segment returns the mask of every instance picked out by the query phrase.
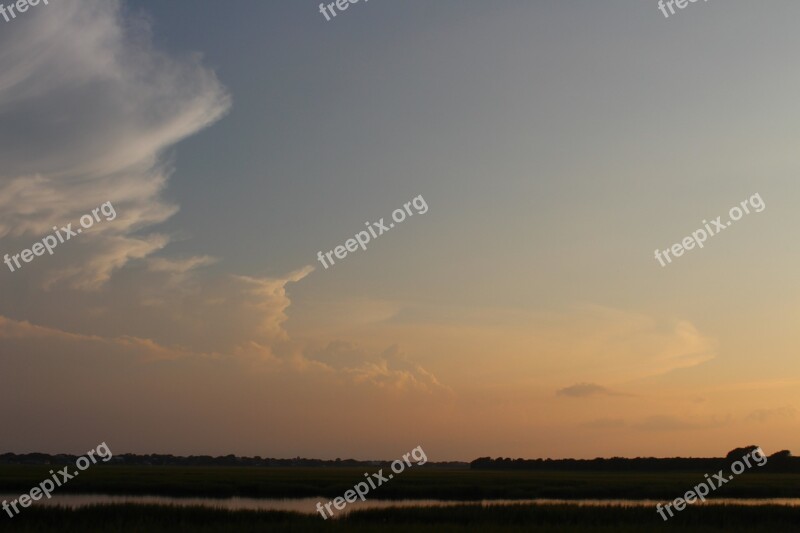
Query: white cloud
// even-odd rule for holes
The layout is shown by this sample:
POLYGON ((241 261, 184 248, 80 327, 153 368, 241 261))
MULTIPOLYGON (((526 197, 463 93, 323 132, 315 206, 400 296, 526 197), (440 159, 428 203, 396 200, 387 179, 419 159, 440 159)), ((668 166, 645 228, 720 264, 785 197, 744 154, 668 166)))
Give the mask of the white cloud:
POLYGON ((147 26, 141 20, 123 19, 119 0, 64 0, 27 13, 0 32, 0 122, 13 126, 0 131, 0 159, 5 163, 0 171, 0 235, 7 250, 22 250, 51 232, 53 227, 76 222, 81 215, 109 200, 120 214, 116 220, 97 225, 89 232, 58 251, 58 261, 50 262, 51 270, 42 274, 41 284, 65 283, 74 288, 96 289, 109 280, 112 272, 161 249, 169 242, 165 235, 142 233, 172 216, 178 209, 161 197, 170 172, 161 155, 174 144, 218 120, 230 106, 230 99, 212 71, 202 66, 198 57, 173 58, 153 48, 147 26))
POLYGON ((410 360, 395 344, 380 353, 371 353, 360 348, 355 344, 343 341, 333 341, 321 350, 305 349, 309 359, 348 376, 356 383, 368 383, 386 390, 402 391, 443 392, 452 393, 451 389, 445 386, 430 372, 418 364, 410 360))

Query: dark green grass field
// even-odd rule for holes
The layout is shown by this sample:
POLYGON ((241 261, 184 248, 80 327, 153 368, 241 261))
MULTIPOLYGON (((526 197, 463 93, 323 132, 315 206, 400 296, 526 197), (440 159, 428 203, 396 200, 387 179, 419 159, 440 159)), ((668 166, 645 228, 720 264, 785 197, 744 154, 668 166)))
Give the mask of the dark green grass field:
MULTIPOLYGON (((751 531, 755 532, 800 531, 800 508, 773 506, 748 507, 740 506, 688 507, 665 524, 653 508, 581 507, 574 505, 527 505, 481 507, 468 500, 547 498, 572 499, 644 499, 671 500, 680 496, 704 479, 703 472, 639 473, 474 471, 466 470, 411 468, 369 494, 369 499, 429 499, 462 500, 466 503, 454 507, 363 510, 325 521, 318 515, 302 515, 284 512, 231 511, 163 506, 106 505, 74 510, 30 507, 14 519, 0 513, 0 531, 41 532, 238 532, 273 531, 280 532, 341 531, 432 532, 639 532, 675 530, 696 532, 751 531)), ((101 466, 91 468, 58 489, 55 494, 82 493, 217 497, 241 496, 283 498, 321 496, 331 498, 340 496, 376 468, 268 468, 101 466)), ((715 497, 800 497, 800 475, 745 473, 713 493, 715 497)), ((1 466, 0 471, 0 493, 23 494, 48 477, 51 466, 1 466)))
MULTIPOLYGON (((704 480, 703 472, 640 473, 630 472, 544 472, 494 471, 410 468, 370 494, 371 499, 435 499, 458 500, 552 498, 575 499, 594 498, 657 499, 672 500, 704 480)), ((338 497, 362 479, 365 472, 376 472, 376 468, 298 468, 94 466, 56 491, 60 494, 75 493, 227 497, 244 496, 278 498, 323 496, 338 497)), ((712 497, 800 497, 800 474, 767 474, 748 472, 712 493, 712 497)), ((5 466, 0 466, 0 493, 25 493, 48 476, 52 466, 5 466)))
POLYGON ((783 532, 800 531, 800 510, 784 507, 753 508, 734 506, 687 509, 665 524, 652 509, 625 509, 609 507, 543 506, 521 505, 482 508, 473 504, 448 508, 419 508, 360 511, 339 519, 324 521, 319 517, 279 512, 219 511, 200 508, 149 507, 127 506, 102 506, 74 511, 55 509, 28 509, 24 516, 0 521, 0 530, 30 533, 54 532, 119 533, 137 532, 158 533, 176 532, 221 533, 289 532, 298 533, 323 531, 338 532, 460 532, 631 532, 669 531, 712 532, 783 532))

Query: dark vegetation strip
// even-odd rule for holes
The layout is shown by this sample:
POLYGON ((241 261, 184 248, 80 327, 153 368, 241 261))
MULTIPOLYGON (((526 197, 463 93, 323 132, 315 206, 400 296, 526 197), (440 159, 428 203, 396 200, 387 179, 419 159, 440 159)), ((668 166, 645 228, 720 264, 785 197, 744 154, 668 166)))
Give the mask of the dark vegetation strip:
POLYGON ((528 531, 561 532, 662 531, 675 530, 697 532, 755 532, 796 531, 800 520, 800 509, 776 506, 764 507, 721 506, 690 508, 664 524, 653 509, 633 508, 523 505, 483 508, 473 505, 444 508, 414 508, 359 511, 339 519, 324 521, 318 516, 308 516, 284 512, 226 511, 201 508, 182 508, 158 506, 105 505, 73 511, 61 509, 31 508, 15 519, 0 518, 0 530, 33 533, 76 531, 90 533, 111 531, 122 533, 146 531, 150 533, 183 532, 201 533, 212 532, 294 532, 343 531, 356 532, 377 531, 400 532, 517 532, 528 531))
MULTIPOLYGON (((558 499, 611 498, 673 500, 703 480, 705 471, 639 473, 495 471, 465 470, 411 469, 379 488, 372 497, 380 499, 434 499, 457 500, 554 498, 558 499)), ((211 497, 244 496, 274 498, 326 496, 330 498, 339 496, 363 478, 363 473, 374 471, 366 468, 285 468, 153 467, 102 466, 96 465, 57 490, 57 494, 82 493, 211 497)), ((713 493, 713 497, 800 497, 800 475, 746 472, 713 493)), ((30 466, 0 465, 0 492, 15 494, 26 492, 48 477, 51 466, 30 466)))

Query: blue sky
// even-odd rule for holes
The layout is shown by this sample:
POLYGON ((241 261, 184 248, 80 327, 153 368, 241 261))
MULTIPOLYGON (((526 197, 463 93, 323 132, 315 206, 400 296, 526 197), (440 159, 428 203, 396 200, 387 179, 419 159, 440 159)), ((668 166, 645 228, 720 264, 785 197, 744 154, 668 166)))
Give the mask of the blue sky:
POLYGON ((797 225, 798 74, 791 68, 800 43, 795 27, 800 5, 789 0, 697 2, 666 20, 652 1, 361 1, 327 23, 314 2, 239 0, 235 2, 64 0, 0 25, 0 213, 0 253, 16 253, 104 201, 113 200, 120 217, 19 271, 0 275, 0 358, 8 381, 0 383, 14 437, 5 447, 58 452, 105 440, 115 451, 388 457, 422 443, 433 459, 471 459, 479 455, 560 456, 708 454, 756 440, 768 452, 788 447, 787 424, 797 424, 796 346, 798 256, 789 229, 797 225), (768 206, 664 269, 652 256, 757 192, 768 206), (326 271, 315 259, 420 194, 430 208, 326 271), (76 434, 55 439, 31 419, 58 425, 52 402, 67 406, 76 434), (47 392, 53 368, 106 400, 99 408, 69 386, 47 392), (334 403, 339 415, 317 427, 319 406, 334 403), (371 421, 388 415, 396 423, 383 434, 371 421), (209 419, 220 431, 201 439, 209 419), (114 422, 122 410, 132 423, 114 422))

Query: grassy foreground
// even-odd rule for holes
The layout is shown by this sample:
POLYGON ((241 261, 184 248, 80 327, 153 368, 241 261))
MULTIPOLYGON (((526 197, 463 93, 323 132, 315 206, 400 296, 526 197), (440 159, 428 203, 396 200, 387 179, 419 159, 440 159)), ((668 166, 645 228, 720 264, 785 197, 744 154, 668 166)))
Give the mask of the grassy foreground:
POLYGON ((797 531, 800 526, 800 509, 776 506, 755 508, 738 506, 688 508, 665 524, 652 509, 603 507, 551 506, 520 505, 483 508, 474 504, 447 508, 418 508, 359 511, 340 519, 324 521, 319 517, 280 512, 223 511, 211 509, 124 505, 120 506, 100 506, 73 511, 61 509, 31 508, 12 520, 5 517, 0 520, 0 530, 28 533, 69 532, 104 533, 110 531, 123 533, 220 532, 254 533, 267 531, 300 533, 321 531, 340 532, 474 532, 629 532, 680 530, 694 532, 756 532, 797 531))
MULTIPOLYGON (((634 472, 536 472, 461 470, 410 468, 377 489, 369 498, 390 499, 438 499, 457 500, 554 498, 558 499, 613 498, 674 500, 703 480, 703 472, 638 473, 634 472)), ((216 497, 244 496, 278 498, 325 496, 331 498, 341 495, 363 479, 363 472, 376 472, 376 468, 274 468, 143 466, 104 466, 91 467, 58 490, 58 494, 79 493, 216 497)), ((800 475, 747 472, 713 493, 711 497, 800 497, 800 475)), ((51 466, 30 466, 2 465, 0 469, 0 492, 18 494, 26 492, 48 477, 51 466)))

